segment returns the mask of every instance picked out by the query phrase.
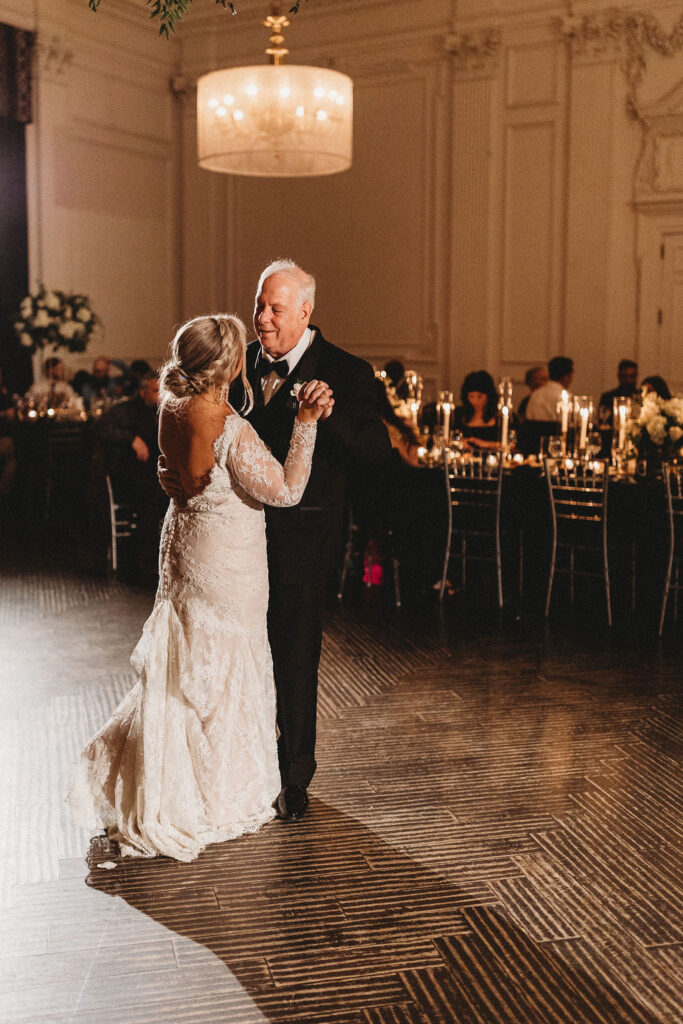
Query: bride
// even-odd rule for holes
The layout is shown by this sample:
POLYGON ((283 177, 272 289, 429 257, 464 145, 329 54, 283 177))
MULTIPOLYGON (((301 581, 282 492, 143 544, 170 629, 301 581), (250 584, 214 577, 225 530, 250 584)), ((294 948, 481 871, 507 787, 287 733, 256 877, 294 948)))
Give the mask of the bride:
POLYGON ((329 387, 313 380, 298 390, 299 407, 284 468, 271 454, 250 425, 226 402, 229 383, 241 374, 249 405, 253 400, 244 370, 246 335, 244 325, 235 316, 219 315, 193 318, 177 332, 161 374, 159 442, 168 467, 177 470, 188 498, 184 503, 171 502, 163 526, 160 551, 160 577, 154 607, 131 659, 140 679, 83 752, 67 799, 83 827, 103 826, 125 856, 150 857, 161 854, 183 861, 194 860, 205 846, 254 831, 274 817, 273 802, 280 788, 276 738, 276 707, 271 656, 266 631, 268 585, 263 504, 289 506, 299 503, 309 476, 318 418, 333 401, 329 387))

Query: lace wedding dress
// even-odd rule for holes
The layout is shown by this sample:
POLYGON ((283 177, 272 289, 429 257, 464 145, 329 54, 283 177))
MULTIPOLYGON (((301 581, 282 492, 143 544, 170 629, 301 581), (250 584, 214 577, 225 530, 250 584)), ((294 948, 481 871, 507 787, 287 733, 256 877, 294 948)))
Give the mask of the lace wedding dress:
POLYGON ((160 580, 154 607, 131 659, 140 679, 83 752, 67 799, 83 827, 104 826, 125 855, 148 857, 163 854, 185 862, 194 859, 205 846, 254 831, 274 816, 273 803, 280 789, 276 739, 276 707, 271 656, 265 627, 268 598, 264 504, 286 506, 299 503, 308 479, 317 425, 296 422, 285 467, 275 460, 248 422, 232 413, 214 445, 216 461, 205 490, 181 506, 171 501, 163 527, 160 551, 160 580))

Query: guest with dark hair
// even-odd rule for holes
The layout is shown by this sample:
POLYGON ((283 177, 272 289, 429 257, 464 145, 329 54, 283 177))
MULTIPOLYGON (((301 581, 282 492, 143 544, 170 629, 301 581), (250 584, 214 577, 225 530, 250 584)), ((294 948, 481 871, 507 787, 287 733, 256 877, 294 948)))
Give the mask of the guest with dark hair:
POLYGON ((613 402, 615 398, 630 397, 637 393, 638 364, 633 359, 623 359, 619 362, 617 371, 618 385, 614 388, 603 393, 600 398, 599 405, 599 414, 602 427, 611 429, 613 418, 613 402))
POLYGON ((141 582, 153 582, 156 575, 160 524, 169 503, 157 480, 157 461, 160 454, 158 440, 158 409, 159 382, 157 373, 151 373, 142 378, 138 392, 135 396, 116 405, 96 422, 96 436, 104 444, 107 470, 111 479, 115 497, 134 505, 138 512, 138 525, 134 540, 137 575, 141 582))
POLYGON ((466 447, 495 449, 499 447, 497 413, 499 396, 493 379, 487 371, 481 370, 467 374, 461 388, 461 405, 454 411, 453 428, 462 434, 466 447))
POLYGON ((549 380, 530 395, 526 410, 526 420, 549 422, 558 420, 558 403, 560 402, 563 390, 569 391, 574 375, 574 367, 573 360, 564 356, 557 356, 549 361, 548 368, 549 380))
POLYGON ((641 388, 648 393, 654 393, 660 398, 666 401, 670 400, 672 396, 669 388, 663 377, 656 375, 645 378, 642 382, 641 388))
POLYGON ((543 364, 527 369, 525 376, 525 383, 529 390, 529 394, 523 398, 518 408, 518 416, 521 421, 525 420, 527 406, 532 393, 539 388, 547 383, 549 379, 548 367, 543 364))

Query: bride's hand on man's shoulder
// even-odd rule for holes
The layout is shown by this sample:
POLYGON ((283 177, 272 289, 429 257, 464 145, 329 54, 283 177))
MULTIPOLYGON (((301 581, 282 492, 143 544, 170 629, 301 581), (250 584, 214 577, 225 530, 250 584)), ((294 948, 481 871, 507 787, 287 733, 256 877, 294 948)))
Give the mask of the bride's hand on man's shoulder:
POLYGON ((313 380, 302 385, 296 395, 299 402, 298 420, 309 423, 328 418, 332 411, 334 404, 334 399, 332 390, 324 381, 313 380))
POLYGON ((175 471, 167 468, 164 456, 159 457, 157 465, 157 474, 160 485, 165 494, 171 499, 182 502, 186 496, 180 480, 179 474, 175 471))

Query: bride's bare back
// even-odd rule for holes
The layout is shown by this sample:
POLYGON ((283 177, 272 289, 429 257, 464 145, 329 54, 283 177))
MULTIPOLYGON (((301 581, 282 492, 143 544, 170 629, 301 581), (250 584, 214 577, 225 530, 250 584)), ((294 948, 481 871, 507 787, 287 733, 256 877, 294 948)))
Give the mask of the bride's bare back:
POLYGON ((206 485, 215 463, 214 444, 224 429, 226 416, 235 415, 228 403, 214 401, 204 396, 197 396, 179 406, 166 402, 162 405, 159 423, 159 445, 168 469, 177 472, 186 496, 192 497, 200 493, 206 485))

